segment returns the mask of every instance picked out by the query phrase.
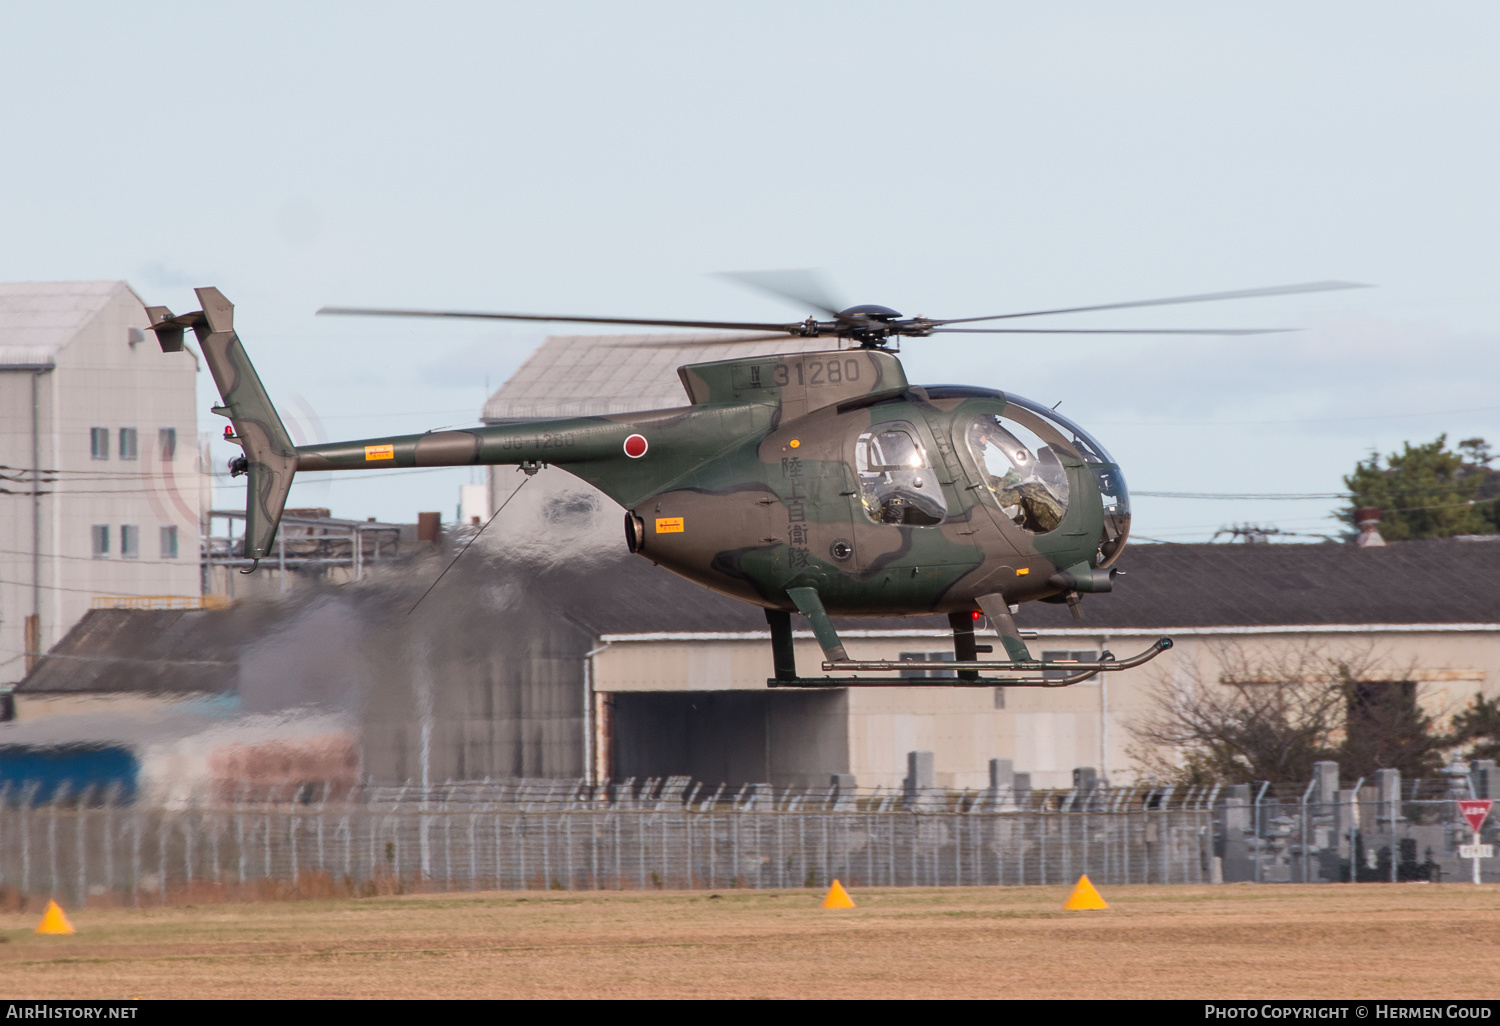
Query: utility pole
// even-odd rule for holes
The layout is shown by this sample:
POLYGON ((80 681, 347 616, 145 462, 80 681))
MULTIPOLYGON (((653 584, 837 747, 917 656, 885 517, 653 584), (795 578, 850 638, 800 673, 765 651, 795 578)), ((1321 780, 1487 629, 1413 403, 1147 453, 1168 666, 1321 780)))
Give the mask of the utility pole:
POLYGON ((33 565, 32 610, 25 623, 26 672, 30 672, 39 660, 41 652, 41 508, 40 499, 39 380, 42 369, 33 369, 31 377, 32 489, 33 565))

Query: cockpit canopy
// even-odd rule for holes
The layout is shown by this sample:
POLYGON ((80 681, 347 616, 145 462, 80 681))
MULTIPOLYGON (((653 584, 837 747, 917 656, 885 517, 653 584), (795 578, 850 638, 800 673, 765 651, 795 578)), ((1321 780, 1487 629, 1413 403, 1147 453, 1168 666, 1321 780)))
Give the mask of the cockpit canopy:
POLYGON ((966 440, 977 464, 983 468, 988 495, 1022 529, 1038 535, 1056 529, 1073 500, 1065 463, 1081 461, 1092 474, 1100 492, 1105 520, 1097 557, 1097 566, 1108 567, 1117 559, 1128 537, 1131 517, 1128 492, 1119 466, 1095 438, 1066 416, 1022 396, 969 386, 929 386, 926 390, 932 398, 980 397, 998 399, 1006 404, 999 414, 985 414, 973 418, 965 428, 966 440))

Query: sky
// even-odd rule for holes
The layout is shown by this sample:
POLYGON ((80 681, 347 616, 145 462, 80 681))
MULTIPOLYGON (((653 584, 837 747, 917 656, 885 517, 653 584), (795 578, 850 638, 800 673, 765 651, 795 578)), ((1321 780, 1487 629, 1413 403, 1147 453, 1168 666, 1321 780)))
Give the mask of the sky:
MULTIPOLYGON (((908 341, 901 355, 913 382, 985 384, 1059 406, 1112 450, 1135 493, 1136 538, 1204 541, 1229 524, 1253 522, 1311 535, 1333 531, 1335 499, 1167 498, 1139 493, 1330 496, 1359 458, 1437 436, 1500 438, 1500 134, 1494 127, 1500 92, 1500 6, 1481 3, 819 3, 155 3, 3 5, 0 22, 0 281, 124 278, 150 303, 193 309, 192 286, 215 284, 236 304, 239 332, 285 416, 306 439, 365 437, 475 423, 482 403, 546 336, 547 327, 315 317, 321 305, 368 305, 688 318, 797 320, 811 312, 728 284, 715 272, 818 267, 841 298, 947 318, 1334 279, 1371 284, 1372 289, 1049 319, 1044 326, 1298 328, 1295 333, 1235 338, 983 336, 908 341)), ((334 515, 410 522, 419 510, 453 510, 469 469, 306 478, 289 503, 332 507, 334 515)), ((201 430, 220 431, 203 375, 201 430)), ((216 503, 237 506, 241 489, 223 487, 216 503)))

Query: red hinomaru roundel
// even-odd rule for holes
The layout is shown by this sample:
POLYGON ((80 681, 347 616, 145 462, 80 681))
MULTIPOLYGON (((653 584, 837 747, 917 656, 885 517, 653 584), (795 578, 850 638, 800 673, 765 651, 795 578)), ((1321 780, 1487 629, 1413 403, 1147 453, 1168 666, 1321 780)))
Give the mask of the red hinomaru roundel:
POLYGON ((642 434, 632 434, 624 441, 624 453, 631 458, 639 458, 645 455, 648 449, 647 439, 642 434))

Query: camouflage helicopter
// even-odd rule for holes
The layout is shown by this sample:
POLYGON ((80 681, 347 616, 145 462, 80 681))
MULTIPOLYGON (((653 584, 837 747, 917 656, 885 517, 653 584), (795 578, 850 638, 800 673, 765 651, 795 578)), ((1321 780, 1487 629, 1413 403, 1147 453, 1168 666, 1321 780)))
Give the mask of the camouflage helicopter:
POLYGON ((1065 416, 1015 394, 966 385, 912 386, 896 354, 896 340, 944 333, 1253 335, 1258 330, 971 327, 967 325, 1023 317, 1222 300, 1353 287, 1340 281, 960 319, 907 318, 882 305, 841 308, 797 294, 826 316, 792 323, 724 322, 325 307, 324 313, 597 323, 760 332, 762 337, 832 338, 837 349, 693 363, 678 369, 688 406, 620 415, 545 420, 301 446, 294 445, 233 328, 233 306, 215 287, 196 290, 202 310, 175 317, 165 306, 147 310, 163 351, 182 351, 185 329, 194 330, 223 402, 212 411, 231 420, 225 437, 244 448, 229 470, 248 479, 244 557, 257 561, 269 552, 296 471, 514 464, 529 475, 553 464, 590 483, 625 508, 624 533, 628 550, 714 591, 763 607, 771 632, 774 672, 770 686, 913 685, 894 671, 954 664, 851 660, 829 617, 948 614, 959 668, 942 686, 1062 686, 1139 665, 1172 646, 1166 637, 1130 658, 1060 663, 1034 659, 1011 615, 1023 601, 1066 602, 1076 614, 1082 595, 1110 592, 1130 529, 1130 502, 1121 468, 1090 434, 1065 416), (834 676, 800 677, 793 654, 792 612, 805 616, 834 676), (994 649, 975 640, 986 619, 1002 644, 1004 659, 979 660, 994 649))

